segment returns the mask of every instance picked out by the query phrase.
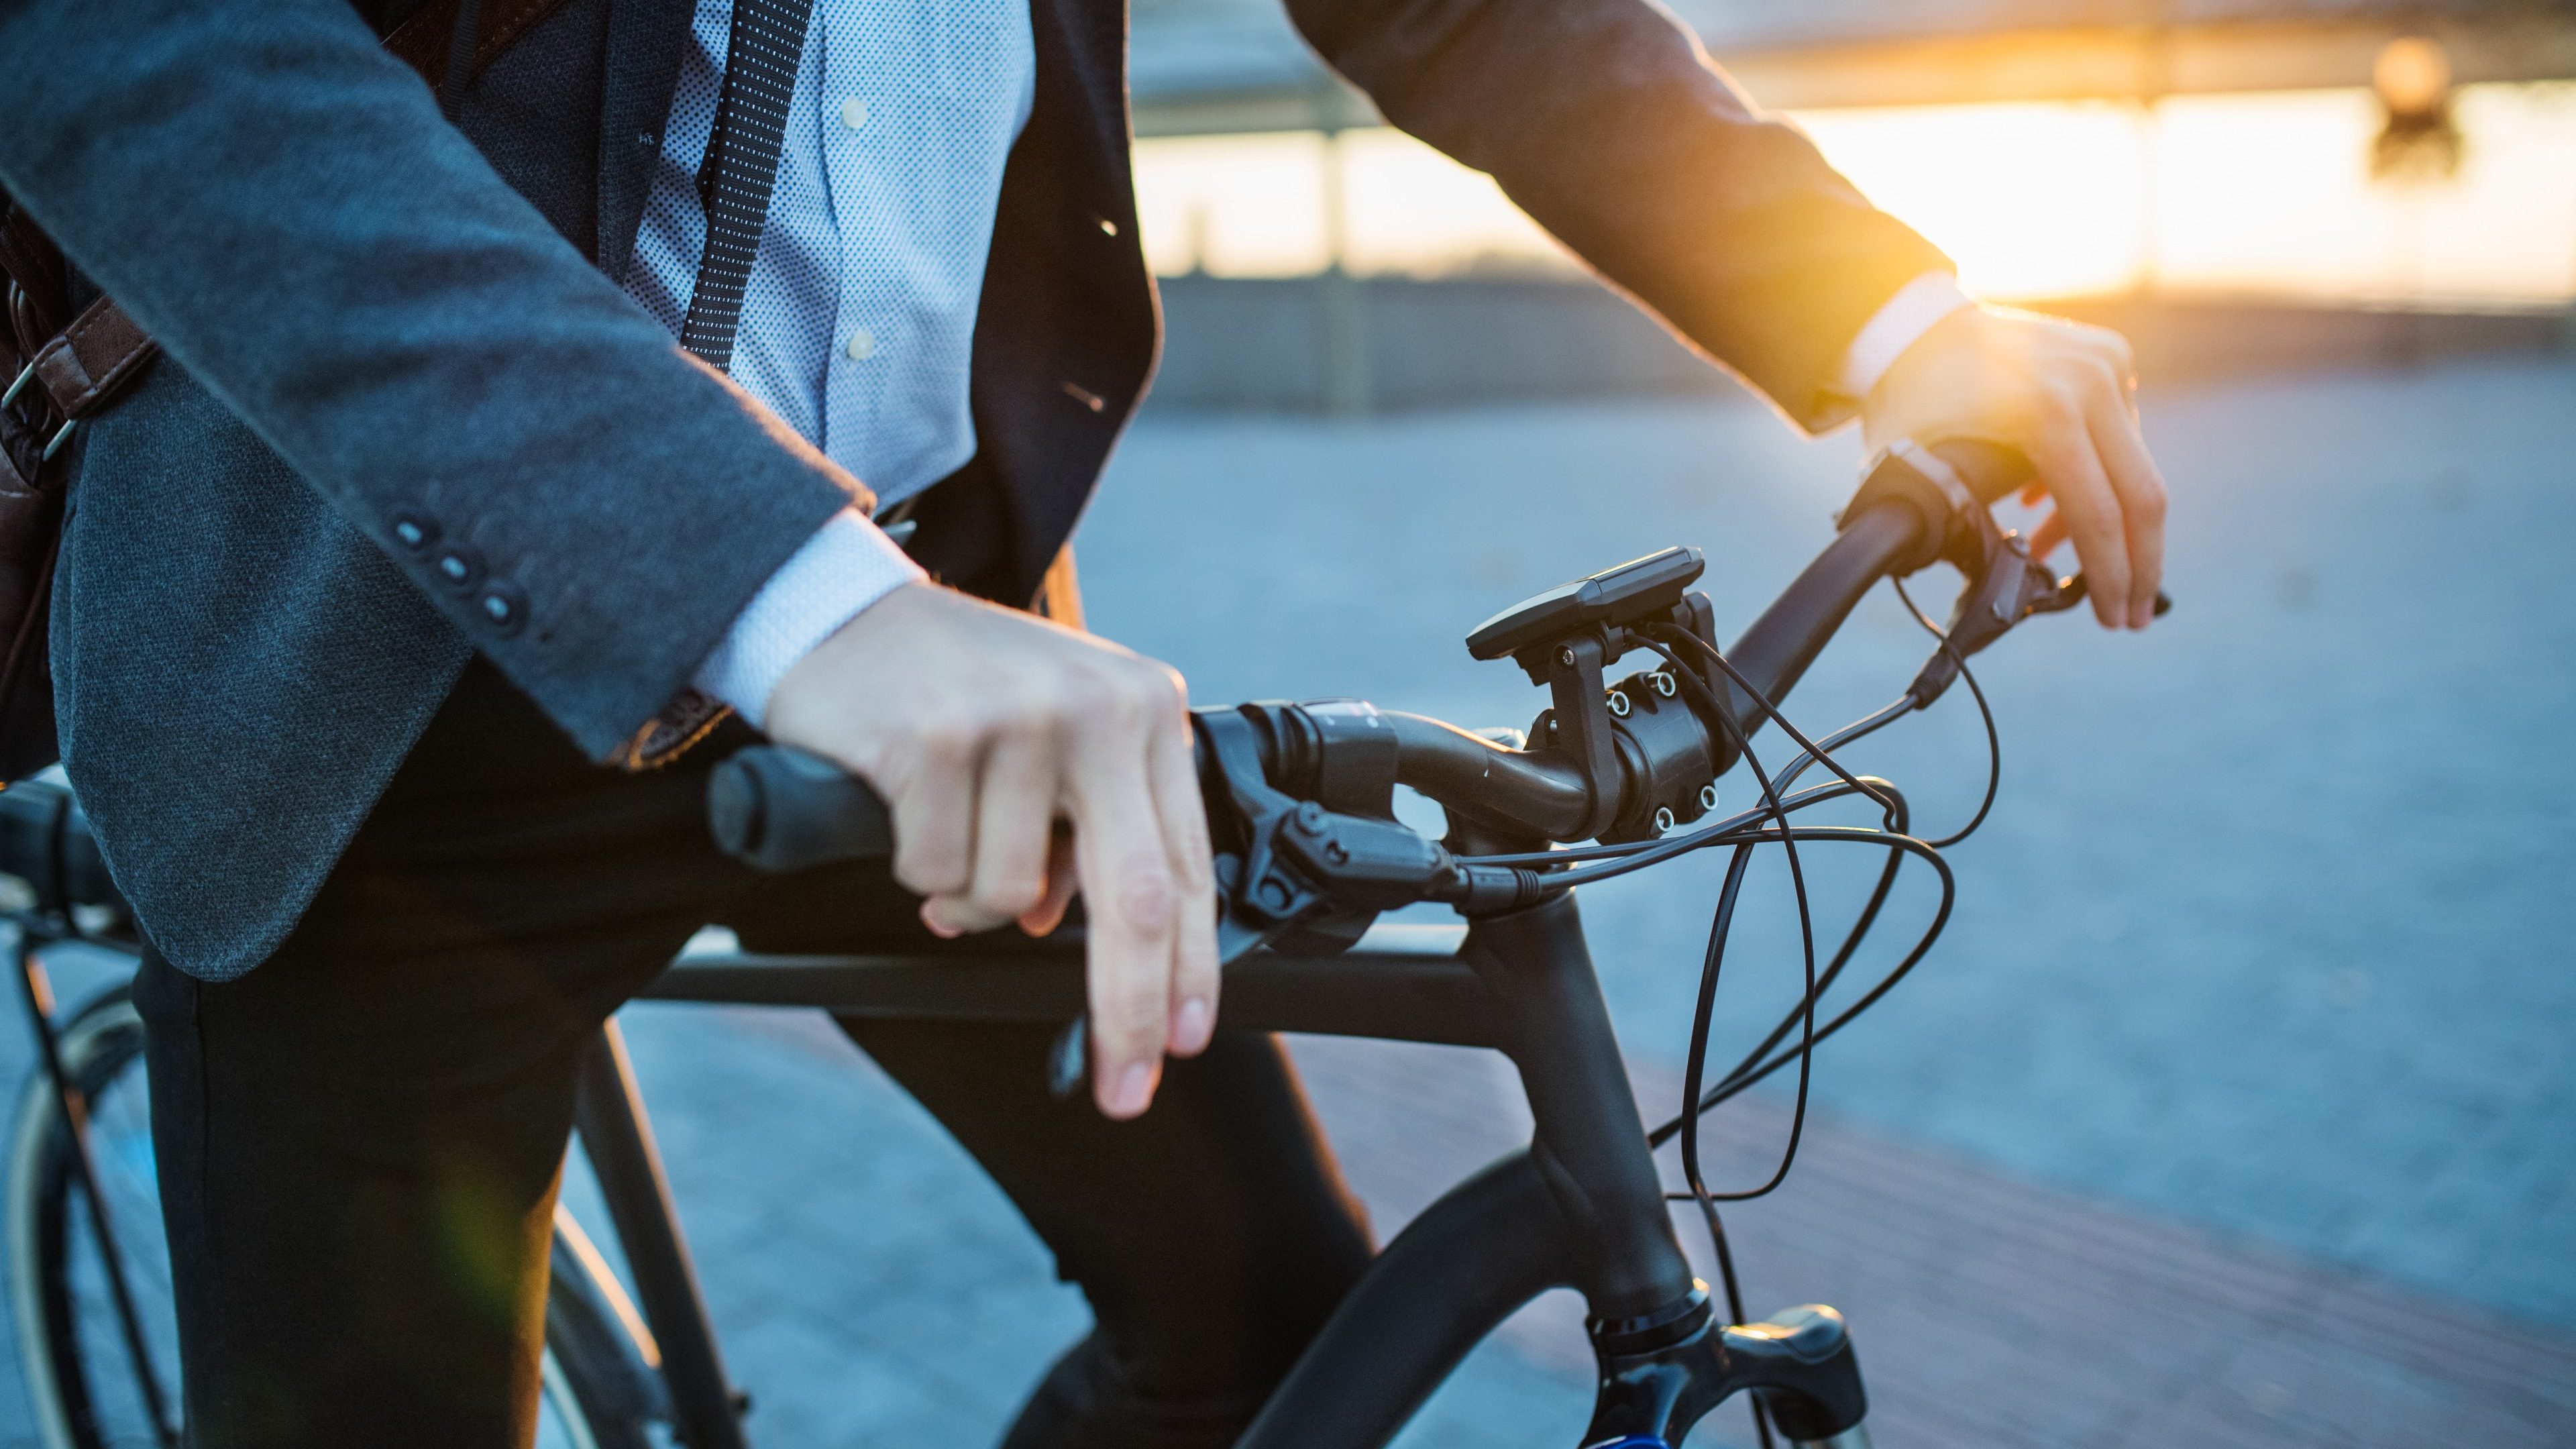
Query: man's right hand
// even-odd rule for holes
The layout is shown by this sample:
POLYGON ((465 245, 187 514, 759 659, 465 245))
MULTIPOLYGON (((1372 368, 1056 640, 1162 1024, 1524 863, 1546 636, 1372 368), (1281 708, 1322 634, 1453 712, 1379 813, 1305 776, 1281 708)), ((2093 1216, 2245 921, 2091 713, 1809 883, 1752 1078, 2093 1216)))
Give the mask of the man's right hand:
POLYGON ((1165 1051, 1185 1057, 1204 1049, 1213 1031, 1219 985, 1211 863, 1182 681, 1171 669, 1095 638, 931 584, 906 584, 864 610, 791 668, 766 702, 770 738, 827 756, 872 784, 893 811, 897 881, 925 897, 922 920, 946 936, 1018 922, 1034 934, 1053 928, 1077 883, 1088 912, 1088 986, 1095 1100, 1108 1117, 1133 1118, 1149 1105, 1165 1051), (1071 824, 1070 856, 1057 850, 1057 821, 1071 824))

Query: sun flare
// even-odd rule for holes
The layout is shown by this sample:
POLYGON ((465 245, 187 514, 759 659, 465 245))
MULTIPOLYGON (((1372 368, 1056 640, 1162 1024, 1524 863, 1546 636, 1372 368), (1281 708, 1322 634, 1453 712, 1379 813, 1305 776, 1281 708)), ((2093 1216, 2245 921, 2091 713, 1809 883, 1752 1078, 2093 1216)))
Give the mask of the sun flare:
MULTIPOLYGON (((2454 100, 2466 153, 2455 177, 2414 183, 2374 181, 2369 156, 2383 116, 2372 93, 2362 89, 2177 97, 2155 103, 2069 102, 1812 110, 1792 115, 1854 184, 1951 254, 1970 289, 1996 298, 2041 299, 2136 290, 2248 293, 2348 302, 2540 307, 2576 298, 2576 84, 2467 86, 2454 100)), ((1336 256, 1352 271, 1433 276, 1476 270, 1571 269, 1563 253, 1486 178, 1389 129, 1324 136, 1313 132, 1146 140, 1138 144, 1138 185, 1148 257, 1157 271, 1246 276, 1310 274, 1336 256), (1340 208, 1327 205, 1337 173, 1340 208)))

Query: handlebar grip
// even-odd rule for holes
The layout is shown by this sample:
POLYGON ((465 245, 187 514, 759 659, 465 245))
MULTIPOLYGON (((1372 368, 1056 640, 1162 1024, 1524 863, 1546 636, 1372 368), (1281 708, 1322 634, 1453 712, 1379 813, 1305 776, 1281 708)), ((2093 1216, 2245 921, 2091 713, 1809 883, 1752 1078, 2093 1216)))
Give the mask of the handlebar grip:
POLYGON ((784 873, 836 862, 891 858, 895 850, 892 820, 885 802, 870 785, 830 761, 806 751, 782 746, 751 746, 718 764, 709 779, 707 810, 711 832, 721 850, 753 868, 770 873, 784 873))
POLYGON ((63 914, 77 906, 104 906, 131 913, 110 874, 82 806, 69 786, 49 779, 33 778, 9 784, 0 795, 0 873, 20 877, 34 892, 41 909, 63 914))
POLYGON ((1884 561, 1887 571, 1901 577, 1932 564, 1961 536, 1960 530, 1970 517, 2030 481, 2035 471, 2021 451, 2003 443, 1956 437, 1928 446, 1902 439, 1873 455, 1860 486, 1837 523, 1847 535, 1863 516, 1883 512, 1912 516, 1908 537, 1893 546, 1884 561))
POLYGON ((1928 450, 1955 470, 1972 495, 1981 503, 1994 504, 2026 484, 2036 475, 2032 464, 2021 451, 2007 444, 1972 438, 1955 438, 1931 445, 1928 450))

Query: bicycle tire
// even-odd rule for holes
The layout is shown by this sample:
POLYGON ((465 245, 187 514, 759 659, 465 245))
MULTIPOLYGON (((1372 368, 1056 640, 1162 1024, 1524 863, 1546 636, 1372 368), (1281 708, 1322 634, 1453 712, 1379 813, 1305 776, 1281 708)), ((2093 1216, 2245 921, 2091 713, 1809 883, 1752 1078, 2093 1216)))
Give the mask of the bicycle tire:
MULTIPOLYGON (((21 1090, 7 1149, 5 1221, 12 1319, 38 1441, 47 1449, 127 1449, 158 1444, 131 1361, 102 1287, 73 1153, 50 1082, 39 1067, 21 1090)), ((91 1105, 93 1150, 150 1354, 172 1415, 179 1413, 175 1317, 149 1144, 142 1062, 143 1027, 121 985, 90 1001, 57 1030, 63 1067, 91 1105)), ((595 1252, 574 1249, 560 1227, 549 1286, 541 1380, 540 1449, 650 1449, 669 1440, 652 1426, 668 1416, 649 1338, 628 1312, 616 1311, 624 1296, 595 1252)))

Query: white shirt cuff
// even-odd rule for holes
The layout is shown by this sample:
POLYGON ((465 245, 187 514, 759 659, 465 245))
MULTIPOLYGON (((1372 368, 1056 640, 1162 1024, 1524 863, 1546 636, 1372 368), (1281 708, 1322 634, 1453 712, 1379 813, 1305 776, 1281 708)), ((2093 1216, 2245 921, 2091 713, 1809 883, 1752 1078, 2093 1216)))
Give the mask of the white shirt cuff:
POLYGON ((692 681, 699 690, 733 707, 748 723, 760 728, 771 691, 796 663, 842 625, 898 587, 927 579, 927 574, 863 514, 852 507, 834 516, 776 571, 740 613, 721 642, 700 667, 692 681))
POLYGON ((1921 274, 1893 294, 1860 330, 1847 350, 1833 386, 1837 394, 1856 403, 1864 399, 1899 357, 1930 329, 1956 311, 1975 305, 1949 272, 1935 270, 1921 274))

